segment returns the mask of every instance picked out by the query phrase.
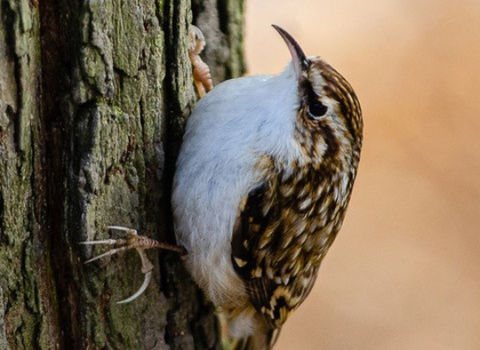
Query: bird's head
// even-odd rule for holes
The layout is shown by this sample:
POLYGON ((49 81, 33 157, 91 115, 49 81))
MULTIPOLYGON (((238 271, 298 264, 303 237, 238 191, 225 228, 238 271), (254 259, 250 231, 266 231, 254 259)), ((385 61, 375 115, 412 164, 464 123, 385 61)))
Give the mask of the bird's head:
POLYGON ((285 41, 292 57, 292 63, 295 74, 292 78, 296 80, 298 97, 297 103, 295 129, 295 137, 308 161, 315 165, 326 165, 331 161, 335 162, 334 166, 341 166, 338 162, 348 163, 356 165, 359 159, 362 140, 362 115, 359 102, 350 84, 332 67, 319 57, 306 57, 300 46, 291 35, 278 26, 273 25, 285 41))

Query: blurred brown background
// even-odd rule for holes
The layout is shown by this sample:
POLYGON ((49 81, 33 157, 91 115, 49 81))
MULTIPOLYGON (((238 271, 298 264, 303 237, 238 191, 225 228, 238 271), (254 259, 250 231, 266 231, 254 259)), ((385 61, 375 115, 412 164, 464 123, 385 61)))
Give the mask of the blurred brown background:
POLYGON ((288 49, 270 24, 275 23, 287 29, 300 43, 307 55, 320 55, 341 72, 354 87, 362 103, 365 122, 363 154, 354 193, 343 229, 324 261, 316 286, 311 295, 285 326, 276 350, 318 349, 323 350, 359 349, 406 350, 473 350, 480 349, 480 31, 480 1, 422 1, 268 0, 250 0, 247 4, 247 56, 250 74, 279 73, 289 59, 288 49))

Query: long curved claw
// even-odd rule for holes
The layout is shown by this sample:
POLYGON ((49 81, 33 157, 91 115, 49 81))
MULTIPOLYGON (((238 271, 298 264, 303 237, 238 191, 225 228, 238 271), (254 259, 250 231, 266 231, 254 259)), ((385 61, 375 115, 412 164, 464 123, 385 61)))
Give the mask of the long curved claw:
POLYGON ((145 274, 145 278, 143 283, 136 293, 129 297, 123 300, 117 302, 117 304, 121 304, 128 303, 134 300, 142 294, 147 288, 151 280, 151 278, 152 272, 150 271, 146 273, 145 274))
POLYGON ((127 238, 115 239, 109 239, 93 241, 79 242, 82 245, 113 245, 112 249, 104 253, 85 261, 85 264, 98 260, 104 257, 111 256, 126 250, 135 249, 140 256, 142 266, 141 270, 145 277, 142 285, 135 294, 116 303, 121 304, 128 303, 134 300, 146 290, 151 280, 153 265, 146 256, 145 250, 148 249, 157 248, 169 250, 185 255, 187 251, 183 247, 160 242, 147 237, 138 235, 136 230, 121 226, 108 226, 108 229, 122 231, 126 232, 127 238))
POLYGON ((117 240, 113 239, 107 239, 103 240, 89 241, 80 242, 77 244, 84 245, 100 245, 104 244, 109 245, 115 245, 117 242, 117 240))
POLYGON ((153 268, 153 265, 147 257, 145 252, 144 252, 143 248, 136 248, 137 251, 140 256, 142 264, 142 272, 143 272, 145 276, 144 281, 142 285, 137 291, 137 292, 128 298, 118 302, 116 303, 119 304, 128 303, 134 300, 144 292, 148 286, 151 280, 151 272, 153 268))
POLYGON ((129 247, 125 246, 119 248, 110 250, 105 253, 101 254, 90 259, 84 262, 84 264, 88 264, 89 263, 100 259, 104 257, 113 255, 118 253, 129 249, 129 247))
POLYGON ((134 229, 129 228, 121 226, 107 226, 107 229, 117 230, 120 231, 131 232, 131 233, 136 235, 137 233, 138 232, 134 229))

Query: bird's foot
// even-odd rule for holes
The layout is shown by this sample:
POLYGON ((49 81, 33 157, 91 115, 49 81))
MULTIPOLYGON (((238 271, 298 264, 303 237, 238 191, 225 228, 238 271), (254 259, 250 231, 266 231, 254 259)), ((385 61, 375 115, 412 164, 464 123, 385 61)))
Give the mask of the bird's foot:
POLYGON ((177 252, 185 256, 186 251, 183 247, 160 242, 145 236, 138 235, 136 230, 119 226, 108 226, 108 229, 117 230, 126 232, 127 237, 119 239, 111 239, 81 242, 78 244, 85 245, 110 245, 114 247, 105 253, 98 255, 84 262, 89 263, 99 259, 119 253, 126 250, 135 249, 140 255, 142 266, 142 272, 145 276, 144 281, 142 285, 135 294, 124 300, 117 302, 119 304, 131 302, 143 293, 150 283, 153 265, 147 257, 145 251, 147 249, 158 248, 177 252))
POLYGON ((207 92, 213 89, 213 85, 211 77, 210 70, 207 64, 201 59, 199 55, 202 51, 206 44, 204 36, 200 29, 194 25, 190 25, 189 32, 190 45, 189 50, 189 55, 192 66, 192 72, 194 83, 201 99, 207 92))

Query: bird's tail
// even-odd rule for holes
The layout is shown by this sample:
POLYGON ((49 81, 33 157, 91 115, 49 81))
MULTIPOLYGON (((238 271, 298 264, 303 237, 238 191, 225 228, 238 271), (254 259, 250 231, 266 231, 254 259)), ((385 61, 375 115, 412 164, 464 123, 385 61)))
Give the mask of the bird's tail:
POLYGON ((250 336, 238 339, 233 340, 230 347, 225 348, 231 350, 272 350, 280 332, 280 329, 270 330, 266 332, 258 332, 250 336))

